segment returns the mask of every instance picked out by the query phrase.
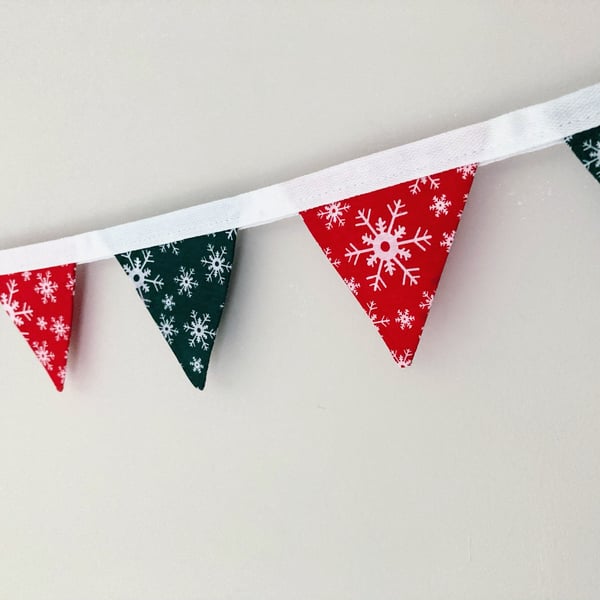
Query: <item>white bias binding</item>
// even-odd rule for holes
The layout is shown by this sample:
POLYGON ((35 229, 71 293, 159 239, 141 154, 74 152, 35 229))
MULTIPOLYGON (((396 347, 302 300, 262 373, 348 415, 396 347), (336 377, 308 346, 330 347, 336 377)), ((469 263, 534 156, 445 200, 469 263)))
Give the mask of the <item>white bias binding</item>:
POLYGON ((0 275, 70 263, 87 263, 112 257, 116 254, 224 230, 257 226, 296 215, 301 211, 471 163, 487 164, 561 143, 566 136, 600 125, 600 83, 550 101, 528 107, 485 121, 356 159, 281 183, 231 197, 141 220, 59 239, 0 251, 0 275))

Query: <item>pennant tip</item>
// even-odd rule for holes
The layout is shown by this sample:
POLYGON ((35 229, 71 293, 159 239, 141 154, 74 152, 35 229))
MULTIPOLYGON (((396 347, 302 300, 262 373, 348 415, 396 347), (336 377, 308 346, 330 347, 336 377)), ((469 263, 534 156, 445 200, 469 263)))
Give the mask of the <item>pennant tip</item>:
POLYGON ((411 366, 413 361, 414 352, 406 348, 403 352, 398 352, 394 350, 391 351, 391 354, 397 365, 401 368, 406 368, 411 366))
POLYGON ((54 382, 55 387, 57 392, 63 392, 64 388, 64 382, 54 382))

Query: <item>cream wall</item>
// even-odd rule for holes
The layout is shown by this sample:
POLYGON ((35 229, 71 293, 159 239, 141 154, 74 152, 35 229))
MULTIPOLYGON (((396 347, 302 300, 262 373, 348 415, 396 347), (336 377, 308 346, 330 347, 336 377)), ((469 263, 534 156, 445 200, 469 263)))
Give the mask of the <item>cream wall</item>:
MULTIPOLYGON (((241 232, 231 298, 213 357, 206 392, 191 388, 114 260, 80 268, 75 332, 65 393, 58 395, 9 320, 0 318, 0 599, 397 599, 596 599, 600 588, 600 379, 598 373, 600 188, 563 145, 480 169, 413 368, 399 371, 366 318, 330 268, 298 218, 241 232)), ((598 80, 599 18, 596 2, 262 2, 0 2, 0 248, 106 226, 245 191, 563 94, 598 80)))

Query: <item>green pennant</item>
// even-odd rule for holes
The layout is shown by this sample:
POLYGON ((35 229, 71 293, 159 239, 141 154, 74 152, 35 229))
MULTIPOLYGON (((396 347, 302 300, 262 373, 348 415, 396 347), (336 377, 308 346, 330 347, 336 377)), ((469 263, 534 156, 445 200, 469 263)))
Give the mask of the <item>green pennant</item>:
POLYGON ((135 287, 137 292, 193 385, 200 389, 204 388, 209 360, 224 306, 232 267, 236 237, 236 230, 230 230, 116 255, 117 260, 135 287))
POLYGON ((592 175, 600 182, 600 126, 573 135, 565 138, 566 142, 577 157, 592 175))

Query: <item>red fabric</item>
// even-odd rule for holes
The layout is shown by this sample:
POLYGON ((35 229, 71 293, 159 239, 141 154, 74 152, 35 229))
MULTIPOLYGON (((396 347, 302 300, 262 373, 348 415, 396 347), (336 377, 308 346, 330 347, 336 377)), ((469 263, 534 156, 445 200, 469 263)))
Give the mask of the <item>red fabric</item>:
POLYGON ((34 353, 51 378, 58 391, 63 391, 72 321, 73 296, 75 285, 75 263, 40 270, 20 272, 8 275, 0 275, 0 307, 4 309, 28 342, 34 353))
POLYGON ((370 318, 397 362, 402 366, 410 366, 415 352, 475 174, 476 164, 458 168, 302 212, 305 223, 331 263, 370 318))

